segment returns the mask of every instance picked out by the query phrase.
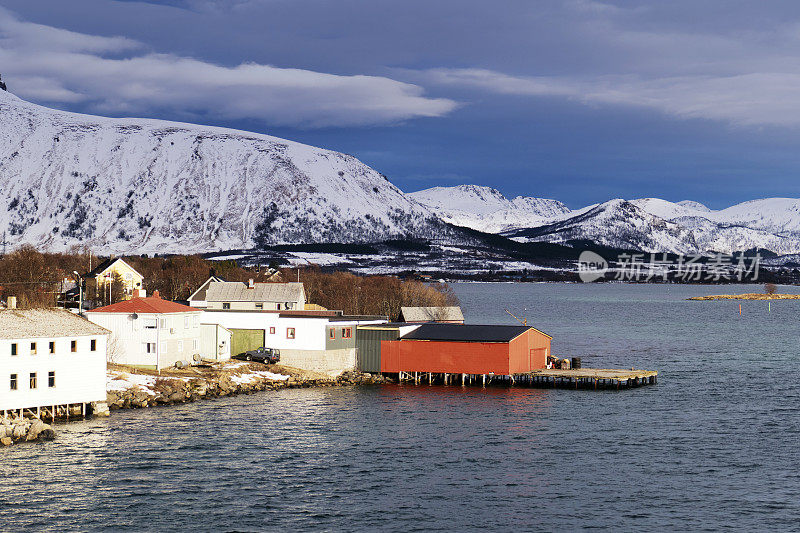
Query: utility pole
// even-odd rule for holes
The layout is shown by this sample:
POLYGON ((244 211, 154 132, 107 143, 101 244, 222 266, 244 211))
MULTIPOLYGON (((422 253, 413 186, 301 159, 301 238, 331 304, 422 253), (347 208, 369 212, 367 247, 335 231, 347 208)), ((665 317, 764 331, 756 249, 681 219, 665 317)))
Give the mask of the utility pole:
POLYGON ((80 275, 77 271, 73 271, 73 272, 77 278, 77 281, 79 289, 79 316, 83 316, 83 300, 82 283, 82 279, 80 275))

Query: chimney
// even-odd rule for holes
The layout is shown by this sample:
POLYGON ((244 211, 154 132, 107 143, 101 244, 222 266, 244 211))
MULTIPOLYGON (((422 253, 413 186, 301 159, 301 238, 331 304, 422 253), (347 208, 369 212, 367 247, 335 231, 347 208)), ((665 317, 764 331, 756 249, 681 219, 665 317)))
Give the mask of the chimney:
POLYGON ((7 308, 10 309, 16 309, 17 307, 17 300, 16 296, 8 296, 7 299, 7 308))
POLYGON ((251 277, 248 281, 248 289, 254 289, 254 279, 252 278, 251 277))
POLYGON ((144 289, 136 289, 134 292, 134 296, 141 298, 145 298, 146 296, 146 290, 144 289))
POLYGON ((160 294, 158 290, 155 290, 152 295, 153 298, 159 298, 160 300, 160 294))

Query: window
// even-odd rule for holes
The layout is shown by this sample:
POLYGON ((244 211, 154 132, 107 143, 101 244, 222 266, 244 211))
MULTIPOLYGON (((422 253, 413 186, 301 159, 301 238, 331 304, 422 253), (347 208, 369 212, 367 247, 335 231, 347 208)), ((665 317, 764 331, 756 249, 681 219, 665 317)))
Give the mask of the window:
POLYGON ((143 348, 144 352, 148 354, 152 354, 156 353, 156 343, 143 343, 143 348))
POLYGON ((342 338, 352 338, 352 328, 342 328, 342 338))
POLYGON ((30 345, 30 351, 31 355, 36 355, 37 353, 37 343, 35 342, 31 342, 30 345))
POLYGON ((189 316, 185 316, 184 319, 184 329, 189 329, 190 325, 190 318, 189 316))
POLYGON ((17 390, 18 386, 18 383, 17 374, 11 374, 10 377, 10 390, 17 390))
POLYGON ((192 342, 193 351, 197 351, 199 348, 199 341, 195 339, 192 342))
POLYGON ((225 310, 230 310, 231 307, 230 306, 231 304, 227 302, 226 302, 222 304, 222 309, 225 310))
POLYGON ((77 341, 75 340, 71 340, 70 342, 71 352, 77 352, 77 341))
POLYGON ((287 335, 287 339, 295 339, 295 328, 287 328, 286 331, 287 335))
POLYGON ((329 333, 330 340, 331 339, 335 339, 336 337, 335 328, 330 328, 329 333))
POLYGON ((17 343, 12 343, 11 346, 11 354, 12 356, 16 356, 17 354, 17 343))
POLYGON ((193 318, 193 325, 196 329, 199 325, 199 318, 196 314, 193 318))
POLYGON ((48 387, 50 388, 54 388, 56 384, 55 377, 55 373, 54 371, 50 371, 49 373, 48 371, 48 387))
POLYGON ((277 303, 277 310, 281 310, 281 303, 277 303))
POLYGON ((183 352, 184 344, 182 340, 177 342, 177 348, 178 352, 183 352))
POLYGON ((264 303, 255 303, 255 309, 258 310, 263 310, 264 305, 262 304, 264 303))
POLYGON ((143 320, 143 327, 146 329, 157 329, 158 325, 158 323, 157 319, 153 318, 146 318, 144 319, 143 320))
POLYGON ((276 330, 275 331, 275 327, 270 327, 269 330, 270 334, 275 334, 276 330))
POLYGON ((167 319, 163 318, 160 321, 160 328, 163 329, 167 329, 167 319))
POLYGON ((30 373, 29 380, 30 378, 29 384, 29 388, 32 389, 36 389, 37 387, 37 374, 35 373, 30 373))
POLYGON ((91 339, 90 342, 90 351, 96 351, 97 347, 97 343, 96 339, 91 339))
POLYGON ((49 353, 51 354, 55 354, 55 343, 54 341, 50 341, 49 344, 49 353))

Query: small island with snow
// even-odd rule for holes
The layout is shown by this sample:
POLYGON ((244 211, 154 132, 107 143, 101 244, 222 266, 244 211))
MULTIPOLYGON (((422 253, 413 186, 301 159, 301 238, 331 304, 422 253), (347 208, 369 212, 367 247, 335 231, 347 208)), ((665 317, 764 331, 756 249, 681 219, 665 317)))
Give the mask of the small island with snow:
POLYGON ((690 297, 688 300, 700 301, 717 300, 787 300, 800 299, 800 294, 787 294, 777 293, 777 288, 775 284, 769 283, 764 285, 764 293, 726 294, 690 297))

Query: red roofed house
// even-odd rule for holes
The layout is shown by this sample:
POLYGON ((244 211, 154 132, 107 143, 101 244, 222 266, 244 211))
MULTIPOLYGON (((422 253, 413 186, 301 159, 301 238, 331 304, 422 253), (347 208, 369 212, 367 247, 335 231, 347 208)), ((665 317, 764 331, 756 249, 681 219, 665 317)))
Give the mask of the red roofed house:
POLYGON ((161 299, 157 291, 150 297, 137 297, 88 311, 87 316, 89 320, 111 331, 108 342, 108 358, 109 362, 159 370, 163 368, 174 366, 177 361, 192 361, 195 354, 201 354, 200 342, 201 338, 200 317, 202 310, 161 299))

